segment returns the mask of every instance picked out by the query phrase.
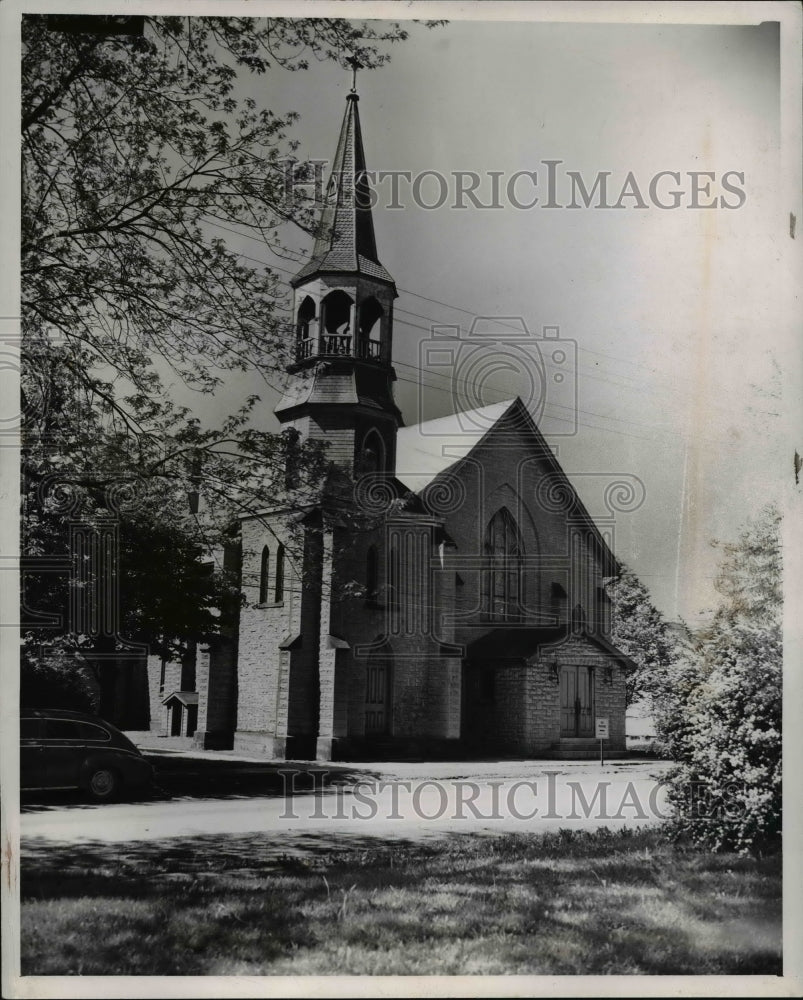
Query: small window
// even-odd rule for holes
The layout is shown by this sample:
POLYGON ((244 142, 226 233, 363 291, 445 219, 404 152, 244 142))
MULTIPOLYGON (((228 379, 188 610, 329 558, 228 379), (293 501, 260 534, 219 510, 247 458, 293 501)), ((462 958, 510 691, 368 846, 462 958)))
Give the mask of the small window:
POLYGON ((266 603, 268 599, 268 579, 270 556, 269 548, 265 546, 262 551, 261 558, 259 596, 259 603, 262 604, 266 603))
POLYGON ((91 723, 66 719, 46 719, 45 724, 45 738, 49 740, 76 742, 106 742, 110 741, 110 735, 105 729, 91 723))
POLYGON ((284 545, 280 544, 277 550, 276 559, 276 569, 274 599, 276 603, 281 602, 284 598, 284 588, 285 550, 284 545))

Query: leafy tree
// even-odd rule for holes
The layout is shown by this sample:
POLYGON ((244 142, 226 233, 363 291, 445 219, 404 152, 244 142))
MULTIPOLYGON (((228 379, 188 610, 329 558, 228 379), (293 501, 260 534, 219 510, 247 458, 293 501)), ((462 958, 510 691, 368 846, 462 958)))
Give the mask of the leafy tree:
POLYGON ((630 704, 643 694, 650 694, 662 687, 663 677, 670 668, 677 654, 677 640, 662 615, 652 603, 648 591, 629 567, 623 566, 621 574, 606 581, 606 591, 612 603, 611 630, 611 641, 636 664, 636 669, 627 671, 626 688, 627 703, 630 704))
POLYGON ((220 607, 231 607, 226 574, 209 576, 199 564, 198 554, 222 549, 236 513, 257 513, 282 488, 289 457, 295 469, 294 498, 300 508, 318 498, 327 463, 320 448, 255 428, 256 395, 214 429, 204 428, 190 410, 173 404, 163 382, 167 373, 200 392, 213 393, 232 372, 254 370, 270 385, 283 373, 289 339, 277 275, 244 259, 231 237, 248 233, 283 253, 281 227, 293 224, 314 233, 314 205, 287 196, 287 165, 299 149, 290 132, 297 116, 260 107, 237 82, 243 76, 307 69, 311 59, 340 61, 354 54, 367 69, 386 63, 388 46, 408 36, 398 24, 337 19, 133 18, 27 15, 22 20, 22 225, 23 553, 34 561, 24 578, 28 614, 23 662, 58 676, 75 656, 98 647, 99 636, 78 634, 67 613, 77 581, 46 569, 42 557, 69 559, 70 524, 100 524, 112 516, 118 523, 122 564, 118 577, 124 635, 180 651, 191 641, 221 629, 220 607), (34 609, 60 612, 63 625, 53 628, 34 609))
POLYGON ((289 221, 311 228, 311 205, 287 197, 287 163, 298 145, 287 135, 297 116, 276 114, 237 90, 238 73, 307 69, 310 58, 340 60, 353 53, 369 68, 381 65, 389 58, 381 49, 408 36, 398 25, 330 20, 146 17, 141 35, 102 33, 109 18, 57 18, 37 14, 23 18, 22 107, 22 239, 23 311, 26 328, 64 339, 63 361, 92 394, 110 401, 122 418, 124 409, 98 373, 106 370, 152 397, 158 390, 155 357, 179 374, 187 383, 205 390, 219 385, 225 370, 281 371, 287 345, 276 274, 253 266, 226 242, 231 226, 281 250, 280 228, 289 221))
POLYGON ((85 712, 96 712, 100 710, 100 690, 92 671, 79 654, 63 649, 35 650, 25 647, 23 651, 23 668, 21 672, 20 703, 23 708, 44 708, 53 707, 85 712))
POLYGON ((716 543, 724 553, 716 586, 724 598, 710 626, 701 632, 684 665, 684 683, 666 689, 661 696, 657 724, 679 763, 669 778, 670 799, 676 807, 675 829, 712 849, 761 850, 772 844, 780 833, 782 812, 781 781, 782 620, 780 513, 769 505, 746 527, 736 543, 716 543))

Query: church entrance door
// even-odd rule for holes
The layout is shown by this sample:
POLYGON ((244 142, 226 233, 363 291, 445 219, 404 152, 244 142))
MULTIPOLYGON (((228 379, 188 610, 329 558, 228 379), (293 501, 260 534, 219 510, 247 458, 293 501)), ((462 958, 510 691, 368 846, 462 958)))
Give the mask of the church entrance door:
POLYGON ((365 720, 365 736, 385 735, 389 733, 390 723, 390 710, 392 667, 392 658, 388 655, 372 656, 368 663, 366 673, 365 720))
POLYGON ((581 737, 594 737, 594 672, 592 667, 575 665, 561 666, 560 683, 561 738, 581 737))

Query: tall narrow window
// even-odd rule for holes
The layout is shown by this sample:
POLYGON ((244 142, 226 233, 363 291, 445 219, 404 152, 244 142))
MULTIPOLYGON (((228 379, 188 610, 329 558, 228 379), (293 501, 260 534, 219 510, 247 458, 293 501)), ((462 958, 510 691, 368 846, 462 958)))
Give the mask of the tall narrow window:
POLYGON ((486 613, 492 621, 508 621, 520 619, 522 612, 523 596, 521 562, 524 552, 520 534, 513 518, 508 509, 503 507, 492 518, 486 531, 485 552, 490 564, 485 575, 484 603, 486 613))
POLYGON ((311 324, 315 317, 315 304, 310 296, 306 296, 299 307, 297 318, 297 336, 299 340, 307 340, 311 335, 311 324))
POLYGON ((572 610, 571 623, 572 631, 576 633, 584 631, 586 627, 586 618, 585 611, 581 603, 577 603, 572 610))
POLYGON ((366 434, 363 440, 359 460, 359 473, 364 474, 384 472, 386 463, 384 442, 376 429, 372 428, 366 434))
POLYGON ((598 631, 605 635, 609 634, 611 630, 610 615, 610 600, 604 587, 596 587, 596 607, 595 624, 598 631))
POLYGON ((284 578, 285 548, 281 543, 277 549, 276 560, 276 569, 275 584, 274 599, 277 603, 283 600, 284 596, 284 578))
POLYGON ((366 560, 366 600, 370 602, 376 602, 378 595, 378 556, 376 546, 372 545, 368 548, 366 560))
POLYGON ((268 598, 268 579, 270 556, 269 548, 265 546, 262 551, 261 558, 259 591, 259 603, 262 604, 266 603, 268 598))
POLYGON ((381 356, 381 347, 379 335, 381 326, 380 322, 384 311, 375 297, 369 297, 360 304, 358 318, 358 330, 359 334, 358 349, 359 356, 365 359, 379 360, 381 356))

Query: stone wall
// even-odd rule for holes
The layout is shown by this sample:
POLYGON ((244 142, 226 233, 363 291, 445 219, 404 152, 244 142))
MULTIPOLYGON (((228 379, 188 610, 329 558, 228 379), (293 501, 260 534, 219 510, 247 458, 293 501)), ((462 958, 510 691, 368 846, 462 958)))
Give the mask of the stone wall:
POLYGON ((242 521, 242 590, 245 602, 240 614, 237 678, 237 697, 235 749, 274 756, 283 756, 286 739, 291 651, 279 647, 301 634, 301 570, 294 555, 294 547, 280 515, 242 521), (278 544, 285 545, 284 580, 284 596, 280 602, 273 601, 278 544), (262 605, 259 600, 261 558, 264 545, 270 551, 268 600, 262 605))
POLYGON ((221 637, 211 646, 199 647, 196 668, 196 682, 199 700, 198 728, 195 734, 195 743, 204 749, 230 749, 233 744, 233 736, 236 724, 237 690, 237 643, 233 638, 221 637))

